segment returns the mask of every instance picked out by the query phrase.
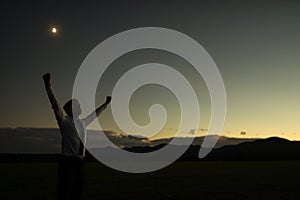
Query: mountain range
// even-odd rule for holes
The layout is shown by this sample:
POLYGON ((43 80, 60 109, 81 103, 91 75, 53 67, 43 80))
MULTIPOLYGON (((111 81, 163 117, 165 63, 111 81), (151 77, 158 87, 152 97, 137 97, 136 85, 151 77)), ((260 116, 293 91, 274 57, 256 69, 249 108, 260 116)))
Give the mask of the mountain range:
MULTIPOLYGON (((0 128, 0 153, 17 153, 40 154, 46 154, 59 153, 61 144, 61 137, 58 128, 20 128, 0 128)), ((154 140, 150 140, 144 137, 116 133, 112 131, 104 131, 107 137, 116 145, 122 148, 141 147, 154 147, 159 145, 166 144, 170 142, 172 138, 166 138, 154 140)), ((104 138, 99 136, 99 132, 94 130, 88 130, 87 145, 95 148, 102 148, 112 146, 106 142, 105 142, 104 138)), ((232 145, 236 145, 245 142, 249 142, 257 140, 257 138, 250 139, 236 138, 231 138, 223 136, 220 136, 216 145, 215 144, 215 148, 219 148, 223 146, 232 145)), ((205 136, 195 137, 192 145, 201 145, 205 136)), ((185 144, 186 138, 178 138, 179 143, 185 144)), ((211 137, 218 137, 216 136, 208 136, 211 137)))
MULTIPOLYGON (((192 145, 187 148, 187 151, 178 159, 184 161, 267 161, 290 160, 300 160, 300 141, 291 141, 282 138, 274 137, 263 139, 253 139, 231 138, 221 136, 218 141, 214 149, 203 159, 198 159, 198 154, 204 137, 196 137, 192 145)), ((54 161, 58 159, 60 148, 60 137, 58 129, 40 128, 24 128, 8 129, 2 128, 0 131, 0 162, 23 161, 54 161)), ((172 138, 161 139, 152 141, 142 137, 136 136, 129 136, 122 134, 118 134, 111 131, 104 131, 109 139, 126 151, 138 153, 145 153, 155 151, 165 146, 172 138)), ((113 155, 112 150, 116 150, 112 146, 96 146, 90 149, 91 152, 99 152, 108 156, 113 155)), ((175 151, 185 147, 179 144, 170 146, 175 151)), ((92 155, 87 152, 87 160, 91 161, 95 160, 92 155)), ((97 131, 90 131, 90 135, 97 134, 97 131)), ((178 138, 184 142, 187 138, 178 138)), ((209 136, 213 138, 218 136, 209 136)), ((161 158, 157 158, 159 161, 161 158)))

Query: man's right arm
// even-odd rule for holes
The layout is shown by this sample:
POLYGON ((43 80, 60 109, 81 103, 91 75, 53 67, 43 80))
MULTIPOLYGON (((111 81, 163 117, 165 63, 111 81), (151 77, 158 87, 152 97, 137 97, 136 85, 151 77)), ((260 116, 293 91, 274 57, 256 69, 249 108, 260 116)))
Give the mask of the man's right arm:
POLYGON ((51 76, 50 73, 46 73, 48 74, 44 74, 43 77, 45 88, 53 110, 57 121, 59 125, 63 122, 64 118, 65 118, 63 110, 60 105, 57 99, 53 89, 52 88, 50 78, 51 80, 51 76))

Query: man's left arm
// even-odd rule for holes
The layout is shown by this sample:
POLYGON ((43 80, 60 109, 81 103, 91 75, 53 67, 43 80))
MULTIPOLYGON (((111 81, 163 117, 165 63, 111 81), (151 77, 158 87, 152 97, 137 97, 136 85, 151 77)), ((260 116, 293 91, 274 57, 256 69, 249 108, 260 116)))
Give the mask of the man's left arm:
POLYGON ((87 126, 96 118, 105 110, 111 101, 112 96, 111 98, 111 96, 107 96, 106 99, 105 103, 100 106, 94 111, 86 117, 83 120, 85 124, 85 126, 87 126))

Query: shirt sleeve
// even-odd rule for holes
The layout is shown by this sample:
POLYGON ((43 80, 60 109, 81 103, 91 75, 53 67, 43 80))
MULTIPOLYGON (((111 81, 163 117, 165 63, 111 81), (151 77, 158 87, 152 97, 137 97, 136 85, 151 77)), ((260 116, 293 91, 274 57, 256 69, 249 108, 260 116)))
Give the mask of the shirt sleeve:
POLYGON ((96 118, 106 109, 107 105, 108 104, 103 104, 90 114, 86 117, 82 119, 84 122, 85 126, 87 126, 96 118))
POLYGON ((65 116, 63 110, 60 105, 53 90, 51 86, 50 87, 46 87, 47 94, 51 104, 57 121, 59 125, 61 125, 65 118, 65 116))

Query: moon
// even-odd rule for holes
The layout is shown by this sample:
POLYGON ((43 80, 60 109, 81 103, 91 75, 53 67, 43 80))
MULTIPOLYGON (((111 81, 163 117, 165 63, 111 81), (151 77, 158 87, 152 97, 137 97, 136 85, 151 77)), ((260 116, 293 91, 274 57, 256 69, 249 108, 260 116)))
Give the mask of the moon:
POLYGON ((51 31, 53 32, 51 33, 56 33, 57 31, 57 30, 54 26, 51 31))
POLYGON ((51 35, 55 36, 58 35, 59 30, 56 26, 52 26, 51 28, 50 26, 50 31, 51 35))

